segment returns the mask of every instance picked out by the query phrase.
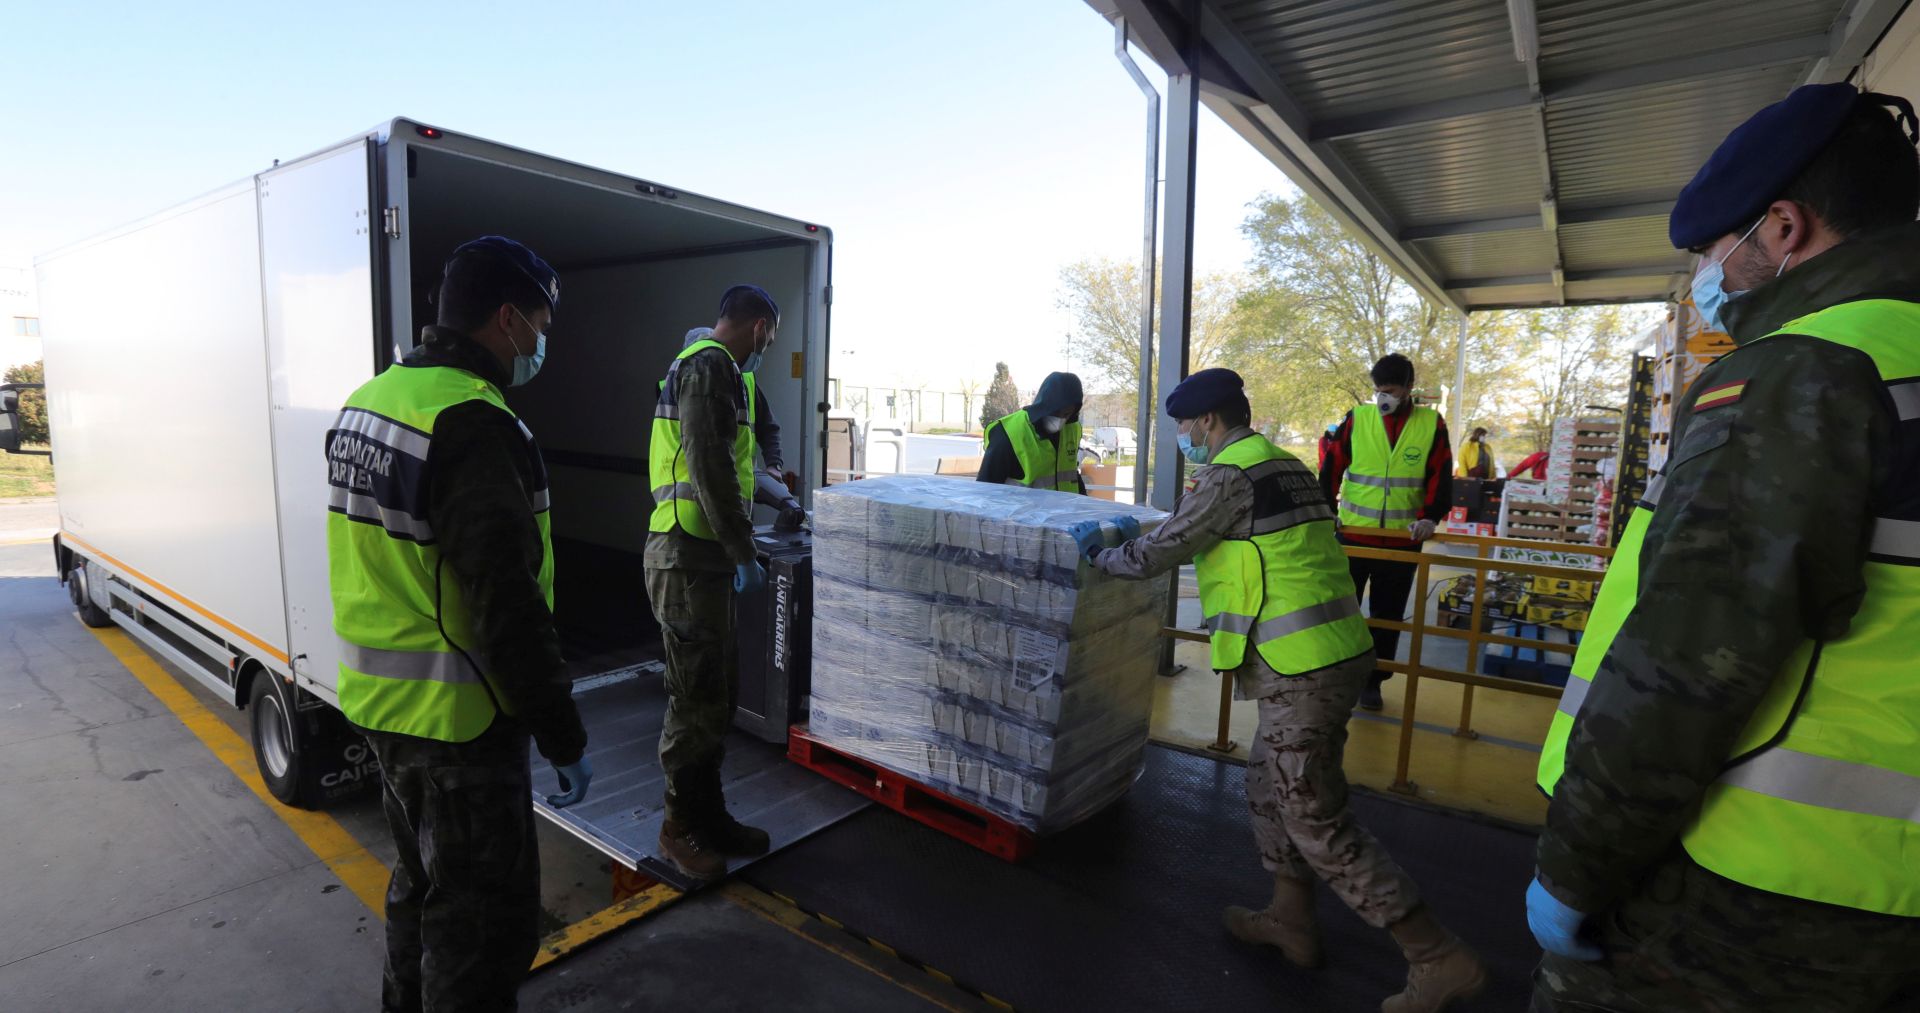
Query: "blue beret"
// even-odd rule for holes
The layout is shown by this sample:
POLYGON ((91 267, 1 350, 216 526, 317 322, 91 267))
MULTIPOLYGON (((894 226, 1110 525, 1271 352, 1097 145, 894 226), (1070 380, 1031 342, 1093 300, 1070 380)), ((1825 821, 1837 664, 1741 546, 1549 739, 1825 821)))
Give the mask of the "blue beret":
POLYGON ((779 307, 771 295, 761 286, 749 284, 739 284, 730 288, 723 294, 718 311, 719 315, 726 316, 733 307, 737 297, 752 296, 764 301, 777 322, 780 316, 779 307))
POLYGON ((1708 245, 1751 224, 1814 159, 1839 130, 1862 95, 1853 84, 1835 83, 1797 87, 1788 97, 1759 111, 1728 135, 1682 191, 1669 219, 1669 240, 1676 249, 1690 249, 1708 245))
POLYGON ((1190 375, 1180 382, 1165 398, 1165 407, 1168 415, 1175 419, 1191 419, 1203 415, 1237 399, 1244 400, 1244 384, 1241 376, 1232 370, 1223 368, 1208 368, 1190 375))
POLYGON ((523 244, 502 236, 490 235, 472 240, 457 247, 447 265, 450 271, 454 262, 471 253, 490 254, 516 268, 538 287, 550 310, 557 309, 559 290, 559 276, 544 260, 523 244))

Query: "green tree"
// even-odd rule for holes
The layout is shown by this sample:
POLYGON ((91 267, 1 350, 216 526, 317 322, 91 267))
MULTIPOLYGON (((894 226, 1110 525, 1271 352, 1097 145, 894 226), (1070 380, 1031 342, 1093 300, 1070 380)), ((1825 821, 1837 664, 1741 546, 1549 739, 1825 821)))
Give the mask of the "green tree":
MULTIPOLYGON (((43 390, 28 390, 19 392, 18 413, 21 441, 25 443, 46 444, 50 442, 46 403, 43 390)), ((10 367, 4 372, 4 383, 44 383, 44 360, 10 367)))
MULTIPOLYGON (((1268 195, 1256 202, 1242 229, 1255 248, 1252 262, 1253 286, 1240 302, 1244 335, 1229 357, 1247 378, 1256 413, 1283 440, 1302 440, 1342 417, 1355 403, 1372 398, 1370 365, 1389 352, 1399 352, 1414 361, 1418 387, 1437 393, 1453 381, 1459 317, 1449 308, 1427 301, 1395 274, 1389 265, 1304 194, 1286 198, 1268 195)), ((1519 314, 1487 312, 1469 316, 1466 415, 1473 419, 1496 410, 1508 387, 1525 321, 1519 314)))
POLYGON ((995 374, 984 398, 980 423, 983 429, 993 422, 1021 408, 1018 391, 1011 377, 1009 368, 1003 361, 995 365, 995 374))
MULTIPOLYGON (((1075 327, 1065 337, 1065 355, 1081 367, 1089 393, 1119 393, 1137 397, 1140 350, 1139 318, 1142 296, 1138 265, 1097 258, 1079 261, 1062 268, 1057 305, 1073 316, 1075 327)), ((1195 279, 1190 324, 1189 369, 1196 370, 1224 364, 1224 356, 1235 343, 1241 324, 1239 304, 1246 279, 1230 274, 1216 273, 1195 279)), ((1156 343, 1160 334, 1156 315, 1153 332, 1156 343)))
POLYGON ((1619 306, 1603 306, 1586 308, 1558 307, 1532 311, 1528 316, 1526 355, 1518 372, 1519 409, 1512 421, 1515 429, 1538 451, 1548 448, 1555 418, 1585 414, 1589 405, 1624 408, 1630 376, 1631 358, 1640 334, 1655 321, 1657 310, 1619 306))

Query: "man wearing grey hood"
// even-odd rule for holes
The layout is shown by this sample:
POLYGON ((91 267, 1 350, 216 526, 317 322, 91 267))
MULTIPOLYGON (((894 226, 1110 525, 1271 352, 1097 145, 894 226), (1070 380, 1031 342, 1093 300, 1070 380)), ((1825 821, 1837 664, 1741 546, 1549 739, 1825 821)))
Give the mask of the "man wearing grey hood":
POLYGON ((1078 468, 1083 392, 1079 376, 1068 372, 1053 372, 1044 379, 1034 403, 997 420, 987 427, 978 481, 1018 485, 1084 494, 1088 491, 1078 468))

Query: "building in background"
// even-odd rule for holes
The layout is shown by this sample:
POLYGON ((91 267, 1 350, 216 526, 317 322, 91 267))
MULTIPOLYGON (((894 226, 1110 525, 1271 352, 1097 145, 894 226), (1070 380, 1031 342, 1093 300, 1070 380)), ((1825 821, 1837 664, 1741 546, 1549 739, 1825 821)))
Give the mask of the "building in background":
POLYGON ((40 330, 34 275, 32 268, 0 267, 0 369, 37 361, 42 357, 40 330))

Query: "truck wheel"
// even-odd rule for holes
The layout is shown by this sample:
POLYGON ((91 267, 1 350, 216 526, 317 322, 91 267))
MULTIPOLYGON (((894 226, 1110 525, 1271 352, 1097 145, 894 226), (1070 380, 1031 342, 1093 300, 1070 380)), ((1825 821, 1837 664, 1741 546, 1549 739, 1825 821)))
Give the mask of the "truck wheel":
POLYGON ((260 670, 252 679, 248 705, 252 741, 258 770, 262 779, 275 798, 285 804, 299 808, 313 808, 314 792, 303 766, 303 755, 295 749, 295 723, 281 696, 273 690, 270 681, 276 676, 260 670))
POLYGON ((105 628, 113 625, 111 617, 93 601, 88 580, 88 567, 83 561, 74 567, 67 582, 70 599, 78 611, 79 617, 85 626, 92 628, 105 628))

